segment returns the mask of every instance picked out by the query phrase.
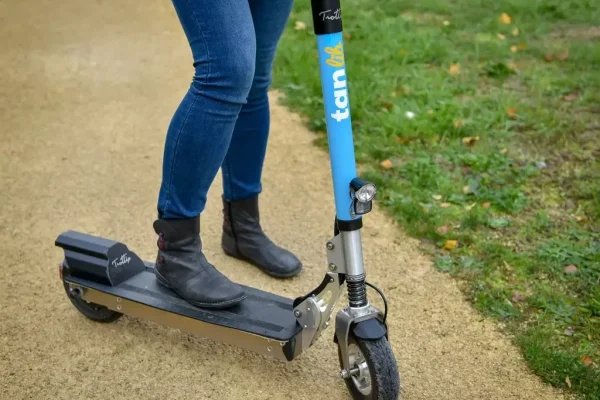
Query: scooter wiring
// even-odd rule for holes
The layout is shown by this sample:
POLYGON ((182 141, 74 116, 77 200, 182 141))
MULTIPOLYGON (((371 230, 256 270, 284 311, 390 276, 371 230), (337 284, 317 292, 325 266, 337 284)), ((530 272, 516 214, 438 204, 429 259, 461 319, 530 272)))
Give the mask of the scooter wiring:
POLYGON ((384 314, 383 323, 385 324, 386 322, 388 310, 388 306, 386 297, 380 289, 374 285, 370 283, 365 281, 365 284, 370 287, 377 291, 381 297, 384 303, 384 314))

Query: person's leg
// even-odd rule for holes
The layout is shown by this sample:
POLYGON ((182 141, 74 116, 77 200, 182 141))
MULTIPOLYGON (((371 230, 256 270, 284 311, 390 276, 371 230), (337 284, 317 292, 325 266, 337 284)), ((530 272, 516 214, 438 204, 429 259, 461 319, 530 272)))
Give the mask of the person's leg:
POLYGON ((158 214, 165 218, 188 218, 198 216, 204 209, 207 193, 225 157, 240 110, 246 102, 253 81, 256 55, 256 43, 253 24, 248 0, 172 0, 192 50, 195 72, 192 83, 174 115, 167 132, 163 163, 163 174, 158 203, 158 214))
POLYGON ((288 20, 294 0, 247 0, 249 3, 256 35, 256 63, 254 77, 246 104, 242 106, 222 168, 224 196, 226 200, 242 200, 256 196, 262 191, 261 178, 263 164, 265 157, 270 125, 270 112, 267 92, 271 81, 271 75, 273 63, 278 43, 288 20))
POLYGON ((227 151, 238 114, 248 95, 254 74, 255 58, 255 39, 251 13, 247 0, 172 0, 190 45, 194 60, 195 74, 189 89, 174 115, 167 133, 163 163, 163 175, 158 204, 159 219, 154 222, 154 229, 159 237, 157 243, 159 249, 156 262, 156 277, 159 283, 173 290, 190 303, 202 307, 223 308, 231 306, 243 300, 246 296, 242 288, 217 271, 207 260, 202 252, 199 217, 205 206, 207 192, 215 177, 227 151))
POLYGON ((276 49, 292 8, 293 0, 249 0, 257 41, 255 74, 248 98, 248 102, 243 106, 235 126, 230 146, 222 166, 224 193, 223 198, 224 224, 223 229, 222 246, 226 254, 249 261, 271 275, 278 277, 290 277, 298 274, 302 267, 301 262, 290 252, 274 244, 261 230, 258 205, 258 196, 262 190, 261 177, 270 126, 270 112, 267 92, 271 81, 271 72, 276 49))

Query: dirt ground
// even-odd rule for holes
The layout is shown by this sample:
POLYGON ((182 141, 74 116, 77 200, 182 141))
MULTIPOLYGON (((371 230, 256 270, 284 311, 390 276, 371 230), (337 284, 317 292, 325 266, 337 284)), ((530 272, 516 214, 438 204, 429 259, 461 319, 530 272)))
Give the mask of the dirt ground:
MULTIPOLYGON (((332 329, 316 345, 292 363, 283 363, 141 320, 126 317, 108 326, 88 321, 71 306, 62 289, 57 266, 63 254, 53 245, 57 235, 66 229, 75 229, 122 241, 144 258, 153 259, 156 239, 151 228, 159 185, 164 134, 170 118, 191 80, 192 69, 189 51, 170 1, 123 2, 114 0, 78 1, 26 0, 0 3, 0 249, 3 256, 0 285, 0 399, 345 399, 349 397, 339 376, 332 329)), ((529 372, 515 347, 491 323, 483 320, 463 299, 454 281, 432 269, 430 261, 417 250, 416 242, 408 238, 377 209, 365 218, 364 241, 368 279, 382 287, 389 297, 391 341, 401 369, 404 399, 558 399, 563 397, 529 372)), ((312 134, 303 128, 299 117, 276 105, 277 94, 273 94, 273 126, 265 173, 262 206, 265 229, 283 245, 298 253, 306 267, 300 277, 284 282, 270 278, 245 264, 225 257, 219 247, 221 178, 215 182, 203 220, 203 237, 209 259, 236 281, 291 297, 304 293, 319 283, 326 269, 324 244, 329 237, 334 213, 327 154, 311 145, 312 134)))

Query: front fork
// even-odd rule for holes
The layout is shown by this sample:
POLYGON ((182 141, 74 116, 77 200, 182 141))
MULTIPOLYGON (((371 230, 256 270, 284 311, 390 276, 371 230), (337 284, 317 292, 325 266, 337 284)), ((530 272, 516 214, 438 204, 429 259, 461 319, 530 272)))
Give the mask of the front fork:
MULTIPOLYGON (((344 371, 349 369, 348 340, 351 329, 355 335, 374 336, 388 334, 380 311, 370 305, 367 298, 361 239, 362 216, 370 211, 376 186, 357 177, 344 52, 340 0, 311 0, 314 28, 317 39, 322 86, 336 211, 335 236, 327 242, 328 272, 322 284, 312 292, 294 302, 294 312, 303 329, 299 351, 306 349, 320 336, 321 331, 329 325, 332 313, 341 293, 341 286, 346 282, 349 302, 348 306, 339 311, 336 317, 335 340, 339 344, 344 371), (381 328, 374 327, 373 322, 365 322, 374 319, 380 322, 381 328), (355 329, 361 323, 363 328, 355 329)), ((377 337, 362 337, 366 339, 377 337)))

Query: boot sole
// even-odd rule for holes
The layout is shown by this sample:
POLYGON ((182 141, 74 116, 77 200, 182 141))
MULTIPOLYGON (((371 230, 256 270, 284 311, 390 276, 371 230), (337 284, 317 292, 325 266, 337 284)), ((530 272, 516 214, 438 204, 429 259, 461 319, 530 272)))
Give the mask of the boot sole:
POLYGON ((256 267, 263 272, 270 276, 277 278, 291 278, 299 274, 302 269, 302 265, 300 268, 289 273, 283 274, 273 272, 266 269, 254 262, 250 259, 232 252, 222 247, 225 254, 231 257, 239 260, 244 261, 256 267))
POLYGON ((156 269, 155 271, 156 278, 158 283, 167 288, 173 291, 183 299, 189 303, 195 306, 200 308, 215 309, 222 309, 229 308, 239 303, 248 297, 246 294, 240 297, 235 299, 222 302, 214 303, 206 303, 189 300, 184 297, 176 288, 172 287, 162 275, 156 269))

